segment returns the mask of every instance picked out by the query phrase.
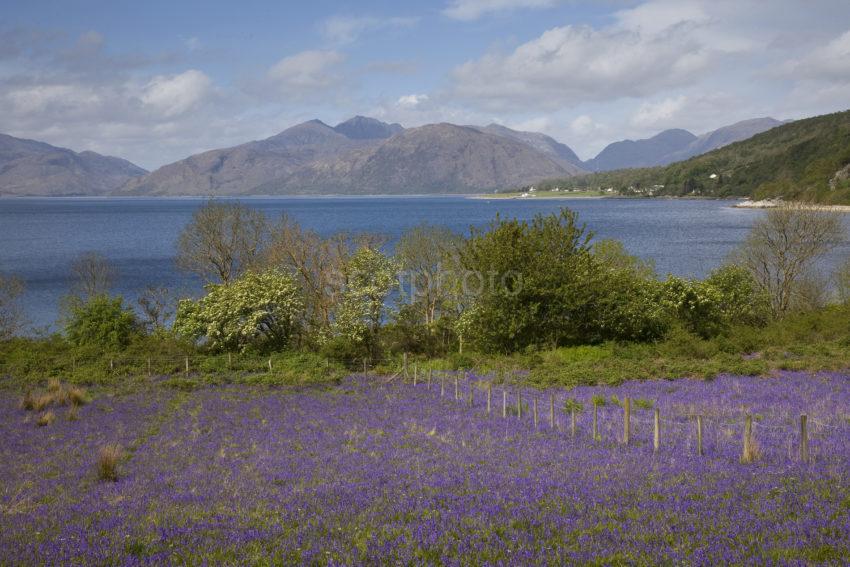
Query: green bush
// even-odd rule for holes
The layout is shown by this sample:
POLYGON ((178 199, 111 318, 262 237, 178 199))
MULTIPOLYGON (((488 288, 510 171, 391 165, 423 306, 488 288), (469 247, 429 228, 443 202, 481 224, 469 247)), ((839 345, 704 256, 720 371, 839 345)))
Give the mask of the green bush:
POLYGON ((140 328, 134 312, 130 309, 125 307, 121 297, 110 297, 106 295, 97 295, 85 302, 75 302, 71 307, 71 313, 65 329, 68 340, 76 346, 90 346, 108 349, 120 349, 129 345, 134 336, 139 334, 140 328))

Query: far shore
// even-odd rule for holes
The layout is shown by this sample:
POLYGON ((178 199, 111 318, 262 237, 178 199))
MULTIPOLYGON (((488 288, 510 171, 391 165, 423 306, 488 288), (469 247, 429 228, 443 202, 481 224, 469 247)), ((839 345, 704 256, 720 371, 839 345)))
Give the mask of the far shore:
POLYGON ((759 209, 770 209, 799 204, 811 209, 818 210, 850 213, 850 205, 832 205, 812 204, 789 201, 785 201, 778 199, 766 199, 762 200, 744 200, 733 206, 736 208, 759 209))

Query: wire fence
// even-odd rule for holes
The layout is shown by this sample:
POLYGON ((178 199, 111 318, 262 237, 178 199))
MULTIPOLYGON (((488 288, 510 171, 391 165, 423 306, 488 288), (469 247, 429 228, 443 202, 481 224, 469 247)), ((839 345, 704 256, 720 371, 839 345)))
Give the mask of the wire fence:
POLYGON ((398 384, 429 392, 433 399, 452 402, 487 419, 514 419, 534 432, 568 436, 577 440, 608 446, 612 445, 646 447, 654 453, 666 451, 686 455, 731 458, 744 463, 763 461, 806 463, 837 460, 846 463, 850 452, 850 412, 839 412, 831 416, 812 416, 802 413, 791 418, 783 416, 780 422, 768 423, 764 416, 728 409, 718 415, 716 408, 707 408, 704 416, 698 410, 685 414, 677 413, 671 409, 658 407, 657 401, 651 401, 651 407, 637 408, 629 397, 613 407, 590 404, 590 408, 576 407, 576 401, 564 391, 542 392, 471 376, 462 371, 420 372, 409 368, 399 374, 398 384))

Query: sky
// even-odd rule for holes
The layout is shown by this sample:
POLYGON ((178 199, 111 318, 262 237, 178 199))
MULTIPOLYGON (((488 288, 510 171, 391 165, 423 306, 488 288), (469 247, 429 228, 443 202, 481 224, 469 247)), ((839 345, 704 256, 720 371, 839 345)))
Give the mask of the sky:
POLYGON ((585 160, 613 141, 648 137, 673 126, 700 134, 743 119, 766 116, 790 120, 850 108, 850 0, 596 0, 515 0, 357 1, 164 1, 0 0, 0 132, 66 147, 121 156, 150 170, 198 152, 268 137, 302 121, 318 118, 332 125, 359 114, 410 127, 441 121, 463 124, 499 123, 517 129, 543 132, 570 146, 585 160))

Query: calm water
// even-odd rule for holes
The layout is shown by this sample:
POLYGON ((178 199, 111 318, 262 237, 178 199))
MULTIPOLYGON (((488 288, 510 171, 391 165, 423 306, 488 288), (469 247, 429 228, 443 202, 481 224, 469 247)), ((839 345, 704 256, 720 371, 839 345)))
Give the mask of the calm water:
MULTIPOLYGON (((328 198, 250 198, 241 200, 275 218, 285 211, 306 226, 327 235, 339 231, 374 231, 396 238, 407 228, 422 222, 445 225, 466 233, 471 225, 483 226, 498 213, 508 217, 531 218, 535 213, 554 211, 565 205, 575 210, 597 237, 621 239, 632 253, 655 260, 658 272, 701 277, 720 263, 732 248, 743 239, 751 223, 761 212, 732 208, 730 201, 644 200, 481 200, 456 197, 328 198)), ((30 322, 39 327, 51 325, 56 320, 58 299, 70 289, 69 264, 76 255, 85 251, 100 251, 116 265, 119 277, 115 291, 134 301, 139 291, 151 283, 187 292, 197 292, 198 282, 175 269, 173 261, 177 236, 203 199, 43 199, 0 199, 0 272, 17 275, 26 281, 27 290, 24 302, 30 322)))

